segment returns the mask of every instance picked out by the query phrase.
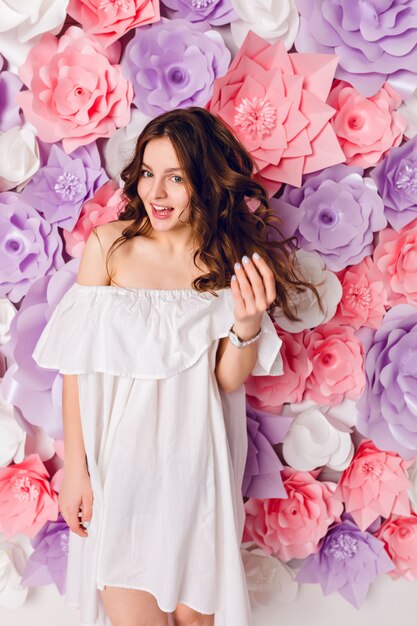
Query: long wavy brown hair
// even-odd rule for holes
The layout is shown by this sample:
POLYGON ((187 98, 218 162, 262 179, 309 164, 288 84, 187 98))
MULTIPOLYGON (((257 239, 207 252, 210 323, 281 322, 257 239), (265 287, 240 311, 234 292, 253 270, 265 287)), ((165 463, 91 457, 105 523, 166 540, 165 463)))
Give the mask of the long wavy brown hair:
POLYGON ((110 256, 121 244, 136 236, 145 235, 153 229, 142 201, 137 192, 138 179, 141 171, 145 147, 153 138, 168 137, 173 144, 179 162, 185 173, 184 182, 190 195, 190 212, 189 223, 193 231, 195 246, 193 261, 195 265, 198 258, 209 268, 209 272, 197 277, 193 282, 192 287, 200 292, 209 291, 215 295, 215 291, 229 286, 234 270, 234 263, 241 260, 242 256, 258 252, 265 260, 273 271, 276 285, 276 298, 267 311, 272 314, 278 306, 291 321, 298 321, 296 305, 292 301, 291 295, 309 289, 313 291, 323 312, 323 307, 315 284, 302 279, 295 253, 299 243, 296 237, 284 239, 280 230, 282 220, 273 213, 266 191, 253 177, 260 174, 255 162, 233 131, 225 122, 202 107, 171 110, 151 120, 145 127, 137 139, 134 156, 121 172, 121 177, 124 182, 122 195, 123 207, 117 220, 134 220, 112 244, 106 256, 106 268, 110 256), (260 205, 252 211, 247 202, 252 199, 260 205))

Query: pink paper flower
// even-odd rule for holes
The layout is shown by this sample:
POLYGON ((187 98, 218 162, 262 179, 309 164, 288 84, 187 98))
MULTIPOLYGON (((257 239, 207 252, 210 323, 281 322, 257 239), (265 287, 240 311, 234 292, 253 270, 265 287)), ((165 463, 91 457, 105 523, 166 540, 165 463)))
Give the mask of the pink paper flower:
POLYGON ((336 313, 332 320, 335 323, 350 325, 356 330, 364 326, 377 329, 379 327, 386 312, 387 296, 382 274, 377 267, 370 256, 363 259, 359 264, 351 266, 337 274, 343 290, 343 294, 338 306, 336 313))
POLYGON ((252 155, 260 169, 261 181, 271 196, 285 183, 300 187, 303 173, 313 172, 344 161, 344 156, 329 122, 334 112, 325 102, 327 98, 337 63, 337 57, 332 55, 288 54, 282 41, 270 44, 250 30, 232 63, 226 75, 215 80, 212 98, 207 107, 230 125, 252 155))
POLYGON ((255 408, 275 414, 279 413, 283 404, 287 402, 301 402, 305 387, 305 382, 311 371, 311 366, 303 342, 303 333, 290 333, 282 330, 275 324, 278 336, 283 340, 281 352, 284 374, 279 376, 249 376, 245 382, 245 390, 251 405, 255 408))
POLYGON ((257 499, 251 498, 245 503, 246 517, 243 541, 253 541, 263 549, 269 555, 274 554, 283 561, 287 561, 293 558, 303 558, 317 551, 319 542, 326 534, 329 527, 335 522, 339 522, 343 507, 341 503, 334 497, 335 483, 315 480, 314 473, 297 471, 290 468, 285 468, 281 473, 288 498, 284 499, 257 499))
POLYGON ((390 227, 379 232, 379 240, 374 252, 374 260, 378 268, 382 272, 388 293, 388 303, 392 306, 403 303, 417 304, 417 283, 416 279, 417 257, 417 218, 397 232, 390 227))
POLYGON ((86 34, 99 41, 105 47, 111 44, 132 29, 158 21, 160 17, 159 0, 70 0, 67 11, 69 15, 81 24, 86 34))
POLYGON ((363 368, 364 352, 361 342, 356 338, 354 329, 348 326, 340 326, 332 321, 319 327, 310 332, 306 332, 303 339, 308 358, 311 363, 311 372, 306 382, 304 399, 310 399, 319 404, 335 405, 341 403, 344 398, 353 399, 358 398, 364 389, 365 379, 363 368))
POLYGON ((397 110, 402 101, 401 96, 387 83, 373 96, 367 98, 358 93, 350 84, 343 81, 338 81, 330 93, 327 103, 336 109, 336 113, 331 122, 346 157, 346 163, 366 167, 373 166, 381 160, 391 147, 397 146, 401 143, 407 124, 405 117, 397 110))
POLYGON ((30 454, 22 463, 0 468, 0 531, 5 532, 7 538, 9 539, 18 533, 23 533, 33 538, 48 520, 57 520, 59 511, 57 495, 50 486, 49 475, 38 453, 30 454))
POLYGON ((105 50, 99 43, 87 38, 80 28, 72 26, 59 38, 47 33, 30 51, 25 62, 19 69, 19 76, 29 89, 16 95, 16 101, 22 108, 28 121, 36 127, 41 140, 52 143, 62 139, 64 149, 68 154, 79 146, 88 144, 100 137, 109 137, 116 128, 126 126, 130 118, 130 106, 133 95, 132 85, 123 77, 117 64, 120 56, 120 46, 117 42, 105 50))
POLYGON ((93 197, 84 204, 77 223, 72 231, 63 230, 63 234, 66 245, 66 251, 73 257, 80 257, 82 253, 87 240, 94 227, 118 219, 119 213, 124 209, 124 203, 121 197, 122 190, 115 181, 108 181, 95 193, 93 197))
POLYGON ((352 517, 362 531, 366 530, 380 515, 387 518, 392 514, 410 516, 410 503, 407 491, 411 484, 407 474, 407 468, 411 465, 411 461, 406 461, 394 452, 382 451, 377 448, 371 440, 364 440, 360 444, 350 465, 343 473, 338 484, 335 495, 345 504, 346 511, 351 513, 352 517))
POLYGON ((391 517, 384 522, 378 530, 375 536, 382 540, 385 544, 385 549, 391 558, 395 565, 395 569, 388 572, 391 578, 396 579, 403 577, 408 580, 412 581, 417 579, 417 515, 413 513, 409 517, 395 516, 391 517))

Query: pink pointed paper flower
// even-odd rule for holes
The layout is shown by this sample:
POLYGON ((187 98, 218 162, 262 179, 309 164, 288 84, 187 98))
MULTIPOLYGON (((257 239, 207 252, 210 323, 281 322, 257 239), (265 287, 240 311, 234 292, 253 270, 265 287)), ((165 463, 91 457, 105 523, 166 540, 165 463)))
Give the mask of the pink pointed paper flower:
POLYGON ((314 331, 304 333, 303 340, 311 366, 311 372, 306 381, 304 399, 310 399, 319 404, 327 404, 332 406, 341 403, 344 398, 357 399, 364 389, 365 379, 363 368, 364 354, 362 343, 357 339, 353 328, 346 326, 340 326, 332 321, 317 327, 314 331))
POLYGON ((68 154, 81 145, 89 144, 100 137, 109 137, 116 128, 126 126, 130 118, 130 106, 133 95, 132 85, 124 78, 117 63, 120 56, 120 44, 116 43, 105 49, 97 42, 87 37, 80 28, 72 26, 59 38, 47 33, 30 51, 25 62, 19 69, 19 75, 29 89, 16 95, 16 100, 22 108, 26 117, 36 128, 41 140, 52 143, 62 139, 64 149, 68 154))
POLYGON ((335 315, 331 321, 352 326, 356 330, 364 326, 375 329, 379 327, 386 312, 387 300, 387 293, 385 288, 382 274, 369 255, 358 264, 351 266, 337 274, 343 289, 343 294, 335 315))
POLYGON ((80 257, 83 251, 86 242, 90 234, 95 226, 116 220, 124 208, 124 202, 122 199, 122 191, 116 182, 111 180, 98 189, 94 196, 84 204, 78 220, 72 231, 63 230, 63 234, 66 245, 66 251, 73 257, 80 257))
POLYGON ((105 47, 111 44, 132 29, 158 21, 160 16, 159 0, 70 0, 67 11, 69 15, 81 24, 85 33, 97 40, 105 47))
POLYGON ((417 256, 417 218, 396 233, 391 227, 379 232, 379 240, 374 252, 374 260, 378 268, 382 272, 388 293, 388 301, 391 306, 403 303, 417 304, 417 283, 416 278, 417 256))
POLYGON ((305 382, 311 372, 311 363, 308 359, 303 340, 304 333, 289 333, 282 330, 275 324, 278 336, 283 340, 281 352, 284 374, 279 376, 249 376, 245 382, 245 389, 250 403, 254 408, 275 414, 279 413, 284 402, 301 402, 305 388, 305 382))
POLYGON ((319 542, 326 534, 329 527, 335 522, 339 522, 343 510, 343 506, 334 495, 336 485, 330 482, 317 480, 312 472, 301 472, 285 467, 282 473, 287 499, 255 499, 251 498, 245 503, 246 517, 243 541, 253 541, 263 549, 269 555, 274 554, 283 561, 287 561, 293 558, 303 558, 318 551, 319 542))
POLYGON ((385 549, 394 563, 395 568, 389 572, 390 578, 396 579, 403 577, 410 581, 417 580, 417 515, 413 513, 409 517, 397 516, 392 516, 383 523, 378 530, 375 536, 382 540, 385 545, 385 549))
POLYGON ((335 494, 345 505, 346 511, 350 513, 352 517, 362 531, 366 530, 380 515, 387 518, 392 514, 410 516, 410 503, 407 491, 411 484, 407 474, 407 469, 412 462, 403 460, 397 453, 379 450, 371 440, 364 440, 360 444, 350 465, 343 473, 338 484, 335 494))
POLYGON ((328 103, 337 110, 331 122, 346 157, 346 163, 367 168, 375 165, 386 155, 390 148, 400 145, 407 122, 404 116, 397 110, 402 102, 402 97, 387 83, 373 96, 367 98, 358 93, 350 84, 339 80, 329 94, 328 103))
POLYGON ((272 196, 284 182, 300 187, 302 174, 319 170, 334 164, 343 162, 345 158, 329 121, 335 111, 325 103, 337 63, 337 57, 329 55, 288 54, 281 40, 271 45, 250 30, 232 63, 226 75, 215 80, 213 94, 207 108, 230 125, 255 160, 260 170, 261 181, 272 196))
POLYGON ((18 533, 23 533, 33 538, 48 520, 57 520, 59 511, 57 495, 52 489, 49 482, 49 474, 39 456, 36 452, 28 456, 23 462, 0 469, 0 531, 5 532, 7 538, 9 539, 18 533))

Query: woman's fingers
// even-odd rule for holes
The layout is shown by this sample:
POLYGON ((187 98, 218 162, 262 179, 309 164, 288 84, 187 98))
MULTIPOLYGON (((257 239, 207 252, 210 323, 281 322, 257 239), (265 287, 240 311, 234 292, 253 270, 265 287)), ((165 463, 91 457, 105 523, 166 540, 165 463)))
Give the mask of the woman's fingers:
POLYGON ((271 269, 264 259, 258 254, 254 253, 252 256, 253 262, 257 270, 262 277, 268 306, 276 299, 276 294, 275 277, 271 269))
POLYGON ((242 264, 235 264, 235 271, 239 287, 248 312, 253 314, 256 311, 266 310, 271 302, 275 299, 275 280, 272 272, 264 260, 260 258, 251 260, 245 255, 242 259, 242 264))

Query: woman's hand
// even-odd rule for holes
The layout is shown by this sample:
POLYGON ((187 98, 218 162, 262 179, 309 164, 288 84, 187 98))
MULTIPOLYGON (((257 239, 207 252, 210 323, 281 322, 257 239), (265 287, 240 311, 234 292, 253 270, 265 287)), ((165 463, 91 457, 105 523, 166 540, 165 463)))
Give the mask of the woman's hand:
MULTIPOLYGON (((253 336, 259 329, 263 314, 276 298, 275 278, 272 271, 264 259, 255 253, 251 260, 246 255, 242 259, 242 264, 235 264, 234 268, 235 270, 236 279, 232 278, 231 285, 232 292, 235 304, 235 315, 236 325, 249 337, 251 332, 253 336)), ((235 325, 236 332, 244 339, 246 338, 239 333, 235 325)))
POLYGON ((92 512, 93 494, 89 475, 87 469, 83 468, 74 468, 64 467, 64 477, 58 498, 58 502, 61 513, 69 527, 71 531, 82 537, 88 537, 88 532, 81 524, 81 522, 91 521, 92 512), (81 516, 78 515, 81 511, 81 516))

